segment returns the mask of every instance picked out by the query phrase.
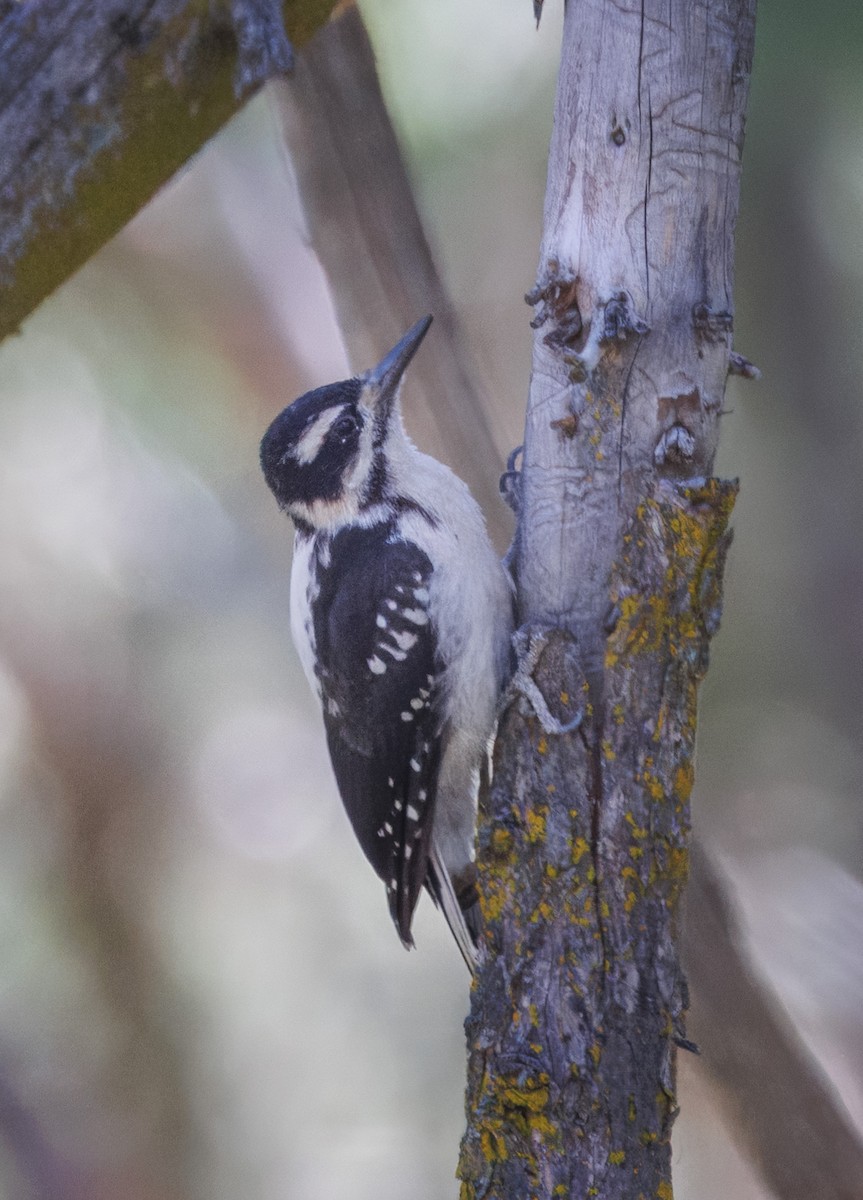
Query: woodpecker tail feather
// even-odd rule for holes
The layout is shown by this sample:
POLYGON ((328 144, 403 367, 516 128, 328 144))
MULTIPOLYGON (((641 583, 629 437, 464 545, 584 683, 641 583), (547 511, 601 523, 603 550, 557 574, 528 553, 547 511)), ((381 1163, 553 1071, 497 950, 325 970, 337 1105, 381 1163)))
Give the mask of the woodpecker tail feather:
POLYGON ((451 878, 442 860, 437 846, 433 844, 429 855, 426 885, 433 900, 442 911, 467 966, 473 977, 477 972, 477 946, 478 922, 474 904, 464 911, 456 895, 451 878))

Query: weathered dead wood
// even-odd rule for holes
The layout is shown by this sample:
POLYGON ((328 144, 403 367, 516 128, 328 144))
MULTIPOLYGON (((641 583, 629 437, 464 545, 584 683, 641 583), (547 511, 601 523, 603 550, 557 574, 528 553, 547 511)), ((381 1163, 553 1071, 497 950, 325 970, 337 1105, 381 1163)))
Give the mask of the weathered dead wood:
POLYGON ((15 331, 26 315, 132 217, 161 185, 236 111, 249 92, 271 75, 286 71, 292 55, 281 16, 294 43, 301 45, 328 16, 334 0, 274 0, 128 0, 123 5, 76 0, 27 0, 0 4, 0 339, 15 331))
POLYGON ((270 88, 291 153, 313 246, 332 286, 333 300, 353 365, 359 370, 374 362, 412 320, 429 311, 435 318, 434 331, 411 369, 408 423, 424 450, 446 460, 471 486, 501 550, 512 535, 511 517, 499 499, 500 454, 495 450, 476 364, 470 361, 451 301, 437 272, 377 77, 373 51, 358 10, 351 2, 309 41, 290 79, 275 81, 270 88))
POLYGON ((754 0, 645 2, 632 9, 602 0, 567 7, 538 282, 529 299, 536 307, 533 374, 527 420, 516 564, 520 611, 531 651, 520 671, 497 743, 495 783, 480 821, 479 866, 489 951, 474 996, 469 1032, 468 1126, 460 1166, 464 1200, 567 1196, 671 1200, 670 1131, 675 1112, 675 1042, 683 1041, 686 992, 678 954, 678 906, 688 871, 689 810, 698 689, 720 613, 722 574, 735 486, 709 478, 731 350, 733 247, 745 107, 754 28, 754 0))

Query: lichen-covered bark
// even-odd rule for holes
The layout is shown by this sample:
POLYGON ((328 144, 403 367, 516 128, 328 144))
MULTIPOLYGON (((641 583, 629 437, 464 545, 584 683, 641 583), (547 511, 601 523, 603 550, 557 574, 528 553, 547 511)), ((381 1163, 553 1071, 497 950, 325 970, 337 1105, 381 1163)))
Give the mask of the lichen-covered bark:
POLYGON ((326 20, 335 0, 293 0, 283 6, 276 0, 130 0, 122 5, 76 0, 30 0, 0 4, 0 339, 15 330, 30 311, 127 222, 151 196, 237 109, 253 87, 290 66, 291 49, 285 32, 299 46, 326 20))
POLYGON ((493 787, 480 823, 479 863, 487 958, 468 1027, 470 1054, 468 1105, 471 1117, 460 1164, 464 1200, 522 1197, 671 1197, 670 1130, 675 1111, 674 1042, 684 1036, 685 987, 676 951, 679 902, 688 871, 689 799, 693 776, 697 684, 706 670, 709 640, 717 625, 734 485, 711 479, 693 486, 661 482, 635 512, 610 578, 609 599, 614 624, 606 642, 604 695, 600 707, 591 705, 576 643, 565 630, 553 631, 537 668, 537 681, 556 717, 564 723, 583 705, 584 717, 576 735, 550 736, 524 699, 515 700, 502 719, 493 787))
POLYGON ((698 687, 719 620, 723 570, 735 485, 710 478, 727 375, 738 359, 731 347, 733 243, 755 0, 648 0, 628 8, 606 0, 567 5, 538 281, 530 296, 536 329, 514 561, 521 623, 546 650, 521 664, 499 732, 493 786, 481 809, 477 857, 488 950, 474 991, 469 1036, 468 1124, 460 1162, 463 1200, 548 1200, 555 1196, 671 1200, 670 1133, 675 1111, 675 1046, 685 1043, 686 986, 679 960, 678 912, 686 877, 698 687), (582 712, 577 731, 565 729, 582 712))

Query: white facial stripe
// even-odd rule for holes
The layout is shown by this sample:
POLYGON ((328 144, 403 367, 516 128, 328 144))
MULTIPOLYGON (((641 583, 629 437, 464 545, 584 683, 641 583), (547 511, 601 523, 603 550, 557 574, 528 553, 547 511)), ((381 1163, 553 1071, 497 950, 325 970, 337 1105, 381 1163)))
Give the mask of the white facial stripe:
POLYGON ((344 406, 340 404, 326 409, 314 419, 304 432, 293 449, 292 454, 296 461, 303 465, 307 465, 314 461, 318 454, 337 414, 341 412, 344 406))
POLYGON ((357 456, 353 467, 349 475, 346 479, 346 490, 352 492, 363 485, 371 469, 373 454, 373 421, 370 415, 362 409, 364 420, 363 426, 360 432, 360 438, 357 456))

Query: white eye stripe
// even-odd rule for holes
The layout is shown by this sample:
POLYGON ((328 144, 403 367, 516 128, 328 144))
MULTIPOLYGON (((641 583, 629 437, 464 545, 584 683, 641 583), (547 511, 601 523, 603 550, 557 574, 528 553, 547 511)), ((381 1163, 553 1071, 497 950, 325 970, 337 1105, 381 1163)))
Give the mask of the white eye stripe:
POLYGON ((312 463, 320 451, 334 421, 343 409, 343 405, 337 405, 326 409, 313 420, 300 437, 292 451, 292 455, 296 461, 303 465, 312 463))

